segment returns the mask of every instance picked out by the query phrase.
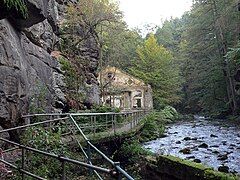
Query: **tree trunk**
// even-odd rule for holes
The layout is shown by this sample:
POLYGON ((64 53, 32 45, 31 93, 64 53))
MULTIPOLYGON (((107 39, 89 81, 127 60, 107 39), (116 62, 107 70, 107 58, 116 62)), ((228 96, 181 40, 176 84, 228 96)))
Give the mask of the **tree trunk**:
POLYGON ((235 114, 235 113, 237 109, 236 95, 233 81, 230 70, 228 62, 225 58, 225 56, 227 52, 227 43, 223 30, 222 26, 224 26, 223 22, 220 22, 219 17, 218 11, 217 10, 216 1, 214 0, 212 0, 212 6, 214 21, 214 29, 218 45, 219 49, 219 53, 224 62, 223 63, 223 69, 227 87, 228 102, 230 103, 230 108, 232 113, 235 114))

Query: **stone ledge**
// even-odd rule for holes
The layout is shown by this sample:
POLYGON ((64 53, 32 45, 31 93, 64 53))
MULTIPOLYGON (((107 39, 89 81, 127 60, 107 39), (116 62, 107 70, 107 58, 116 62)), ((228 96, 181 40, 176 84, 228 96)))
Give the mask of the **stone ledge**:
POLYGON ((240 178, 239 176, 235 176, 231 174, 228 174, 216 171, 209 167, 204 166, 204 165, 185 160, 172 156, 163 156, 161 155, 156 158, 151 157, 147 157, 147 163, 150 168, 157 173, 164 174, 171 176, 177 179, 188 180, 198 180, 202 179, 213 180, 239 180, 240 178))

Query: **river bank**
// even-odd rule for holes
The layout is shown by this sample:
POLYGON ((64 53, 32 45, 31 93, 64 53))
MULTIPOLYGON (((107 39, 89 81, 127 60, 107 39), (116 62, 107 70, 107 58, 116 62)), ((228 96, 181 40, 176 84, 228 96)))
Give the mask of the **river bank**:
POLYGON ((144 144, 144 148, 145 148, 156 154, 163 155, 171 155, 177 157, 206 165, 220 171, 225 172, 230 172, 236 174, 240 174, 240 168, 239 164, 240 160, 240 128, 239 124, 235 124, 233 120, 231 123, 227 123, 226 120, 208 120, 200 117, 196 117, 196 118, 190 121, 185 121, 167 125, 165 133, 166 137, 155 139, 157 140, 150 141, 144 144))
MULTIPOLYGON (((223 178, 228 179, 239 179, 239 176, 235 176, 238 170, 238 151, 231 152, 235 149, 237 151, 238 145, 234 146, 232 141, 238 140, 238 136, 236 128, 240 126, 234 126, 223 121, 207 120, 200 117, 196 119, 182 116, 175 116, 175 118, 170 119, 165 116, 162 116, 162 113, 158 114, 154 113, 149 116, 145 119, 145 126, 133 137, 127 139, 115 154, 114 157, 121 162, 128 171, 137 179, 147 179, 151 176, 151 179, 174 179, 174 177, 167 174, 166 168, 167 166, 169 171, 175 171, 174 166, 184 167, 194 172, 196 178, 211 179, 219 179, 223 178), (219 170, 225 172, 230 172, 234 174, 226 174, 214 170, 219 170), (210 158, 211 152, 218 159, 210 158), (230 140, 228 141, 224 140, 227 136, 230 140), (209 160, 210 165, 205 162, 205 160, 209 160), (227 159, 223 160, 226 158, 224 153, 227 153, 227 159), (160 127, 161 131, 155 132, 160 127), (210 164, 214 162, 214 167, 210 164), (144 148, 142 148, 142 143, 144 144, 144 148), (217 151, 215 148, 221 148, 217 151), (152 124, 154 120, 157 122, 152 124), (201 132, 200 136, 197 132, 201 132), (166 155, 172 155, 174 156, 164 156, 166 155), (197 130, 193 131, 195 127, 197 130), (201 176, 198 175, 200 171, 201 176), (220 163, 215 163, 219 161, 220 163)), ((183 175, 191 179, 194 176, 180 169, 179 170, 183 175)), ((175 179, 181 179, 177 174, 175 179)))

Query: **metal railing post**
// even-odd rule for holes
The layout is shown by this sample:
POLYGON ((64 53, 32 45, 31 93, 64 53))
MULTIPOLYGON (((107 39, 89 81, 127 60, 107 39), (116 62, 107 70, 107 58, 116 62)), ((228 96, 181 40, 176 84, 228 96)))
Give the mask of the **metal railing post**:
POLYGON ((96 118, 98 117, 94 116, 93 118, 94 122, 94 138, 96 134, 96 118))
POLYGON ((133 128, 133 113, 131 113, 130 117, 131 115, 131 119, 130 123, 131 129, 133 128))
POLYGON ((106 131, 108 128, 108 116, 106 115, 105 119, 106 117, 106 131))
POLYGON ((114 162, 115 169, 116 169, 118 177, 117 175, 117 179, 119 180, 122 180, 122 176, 121 172, 118 172, 120 171, 116 168, 119 167, 120 167, 120 162, 114 162))
POLYGON ((61 162, 62 173, 61 180, 66 180, 66 174, 65 161, 63 160, 61 160, 62 164, 61 162))
MULTIPOLYGON (((87 155, 88 159, 87 159, 89 164, 91 164, 91 147, 89 143, 88 144, 89 140, 87 140, 87 155)), ((89 175, 91 176, 93 171, 90 167, 89 170, 89 175)))
POLYGON ((93 133, 93 118, 94 117, 90 116, 90 121, 91 121, 90 125, 91 133, 93 133))
POLYGON ((114 134, 116 134, 116 114, 113 115, 114 119, 114 134))
MULTIPOLYGON (((22 148, 22 163, 21 161, 22 165, 21 163, 21 169, 24 170, 25 166, 25 150, 26 149, 22 148)), ((24 176, 24 172, 22 172, 22 180, 26 179, 25 178, 24 176)))
POLYGON ((114 129, 114 114, 112 114, 112 129, 114 129))
POLYGON ((118 175, 118 180, 122 180, 122 174, 120 172, 118 175))

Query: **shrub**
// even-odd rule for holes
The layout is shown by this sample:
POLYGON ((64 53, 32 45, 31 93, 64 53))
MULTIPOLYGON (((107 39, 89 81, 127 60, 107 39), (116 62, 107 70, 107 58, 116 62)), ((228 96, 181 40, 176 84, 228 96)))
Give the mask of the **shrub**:
POLYGON ((157 112, 154 112, 146 116, 144 120, 144 124, 140 134, 140 138, 139 138, 141 142, 145 142, 150 140, 155 139, 160 136, 163 135, 165 129, 163 120, 162 122, 161 119, 161 113, 157 112))
POLYGON ((174 108, 170 106, 166 106, 163 110, 160 111, 161 116, 160 114, 162 120, 165 121, 169 121, 167 120, 173 121, 177 120, 179 117, 179 115, 175 108, 174 108))
MULTIPOLYGON (((61 128, 51 128, 45 129, 42 127, 30 127, 32 128, 27 128, 21 138, 22 140, 22 144, 44 151, 59 155, 67 156, 68 154, 67 147, 62 143, 61 134, 61 128)), ((26 169, 30 170, 33 173, 41 176, 42 177, 51 179, 54 178, 60 178, 59 176, 61 173, 61 163, 56 159, 52 158, 39 154, 28 151, 26 153, 27 160, 26 165, 26 169)))

